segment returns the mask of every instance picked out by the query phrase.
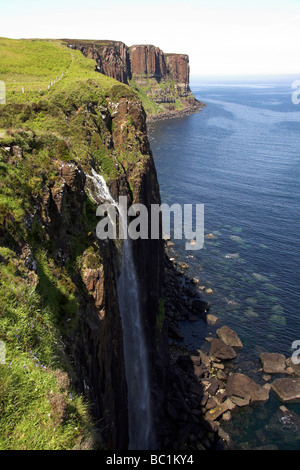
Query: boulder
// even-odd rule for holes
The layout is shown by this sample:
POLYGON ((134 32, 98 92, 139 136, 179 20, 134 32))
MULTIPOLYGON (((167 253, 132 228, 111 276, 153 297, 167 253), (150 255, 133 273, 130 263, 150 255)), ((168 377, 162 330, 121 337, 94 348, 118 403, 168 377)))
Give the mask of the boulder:
POLYGON ((200 356, 194 356, 182 355, 177 358, 177 363, 180 367, 191 375, 195 376, 199 379, 204 376, 207 372, 207 368, 204 363, 201 363, 201 359, 200 356))
MULTIPOLYGON (((218 434, 219 438, 225 442, 225 443, 229 445, 231 441, 229 434, 226 432, 221 428, 218 429, 218 434)), ((223 418, 224 420, 224 416, 223 414, 223 418)))
POLYGON ((295 411, 287 409, 285 406, 280 406, 279 410, 278 411, 279 416, 279 420, 284 427, 286 428, 290 428, 293 432, 298 433, 300 432, 300 417, 295 411))
POLYGON ((214 408, 218 405, 217 401, 212 397, 213 396, 209 397, 207 401, 205 406, 207 410, 214 408))
POLYGON ((193 375, 199 379, 203 377, 207 376, 207 369, 205 365, 203 364, 199 365, 194 365, 193 368, 193 375))
POLYGON ((289 410, 282 404, 277 411, 273 413, 266 427, 268 436, 268 442, 275 442, 280 443, 280 447, 283 449, 289 449, 298 448, 297 443, 300 431, 300 417, 295 411, 289 410))
POLYGON ((206 365, 205 366, 209 369, 211 364, 211 362, 209 358, 203 351, 199 350, 198 350, 201 360, 202 363, 206 365))
POLYGON ((227 380, 227 376, 224 371, 220 370, 218 370, 217 373, 217 378, 220 380, 225 381, 227 380))
POLYGON ((189 267, 190 266, 186 263, 181 261, 178 263, 178 266, 182 269, 188 269, 189 267))
POLYGON ((286 369, 286 359, 284 355, 276 353, 260 353, 260 358, 264 372, 267 374, 285 373, 286 369))
POLYGON ((288 358, 286 361, 287 366, 291 369, 293 374, 300 377, 300 364, 294 364, 292 358, 288 358))
POLYGON ((218 322, 218 317, 212 314, 207 314, 206 317, 206 321, 209 325, 213 325, 218 322))
POLYGON ((219 387, 219 383, 217 379, 218 378, 213 377, 207 380, 208 384, 208 386, 206 390, 209 394, 211 396, 215 395, 219 387))
POLYGON ((216 407, 208 410, 205 415, 205 419, 210 421, 214 421, 218 418, 224 413, 229 410, 228 404, 226 400, 225 402, 222 403, 217 405, 216 407))
POLYGON ((243 398, 235 396, 232 396, 231 399, 232 402, 239 407, 241 407, 249 405, 250 402, 250 398, 248 397, 243 398))
POLYGON ((207 313, 210 307, 210 302, 197 298, 195 300, 194 298, 192 305, 193 311, 197 312, 198 313, 207 313))
POLYGON ((229 397, 239 397, 250 401, 251 402, 267 401, 269 397, 269 390, 264 388, 258 384, 253 380, 247 376, 243 374, 239 373, 233 373, 229 375, 226 386, 226 395, 229 397))
POLYGON ((243 345, 240 339, 235 331, 224 325, 216 331, 217 336, 227 345, 231 347, 241 348, 244 346, 243 345))
POLYGON ((300 378, 279 378, 274 381, 271 385, 271 387, 275 394, 284 402, 296 402, 300 401, 300 378))
POLYGON ((212 342, 211 340, 210 356, 212 356, 221 360, 229 360, 234 359, 237 355, 234 349, 226 344, 220 339, 216 338, 213 338, 212 342))

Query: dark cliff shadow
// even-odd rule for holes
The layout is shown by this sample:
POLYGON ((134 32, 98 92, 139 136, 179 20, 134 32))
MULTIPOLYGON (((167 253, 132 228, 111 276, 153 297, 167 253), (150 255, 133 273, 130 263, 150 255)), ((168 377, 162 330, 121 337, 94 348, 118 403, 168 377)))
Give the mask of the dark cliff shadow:
MULTIPOLYGON (((169 450, 188 450, 223 449, 224 445, 219 436, 219 425, 212 420, 208 419, 207 410, 217 407, 219 403, 216 399, 216 395, 224 387, 224 383, 216 377, 210 377, 209 343, 205 341, 195 349, 187 346, 181 326, 182 322, 189 322, 192 314, 193 320, 190 324, 201 328, 201 337, 205 338, 211 329, 205 319, 204 311, 196 316, 194 311, 189 309, 183 299, 186 295, 185 284, 175 267, 166 255, 165 263, 166 267, 166 274, 163 292, 166 300, 165 305, 166 321, 168 325, 169 343, 169 365, 167 373, 167 388, 165 409, 166 419, 162 443, 163 448, 169 450)), ((200 302, 195 304, 203 307, 201 295, 195 296, 193 291, 191 295, 194 300, 200 302)))

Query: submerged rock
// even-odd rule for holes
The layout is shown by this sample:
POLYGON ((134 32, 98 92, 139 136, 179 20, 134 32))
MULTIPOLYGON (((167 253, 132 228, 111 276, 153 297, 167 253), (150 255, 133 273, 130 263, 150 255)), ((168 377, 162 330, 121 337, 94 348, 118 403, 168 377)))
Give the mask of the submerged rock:
POLYGON ((229 253, 225 255, 225 258, 228 259, 232 259, 239 258, 239 253, 229 253))
POLYGON ((209 325, 213 325, 218 322, 218 317, 214 315, 210 314, 207 314, 206 316, 206 320, 209 325))
POLYGON ((295 411, 288 410, 284 405, 279 407, 278 411, 274 414, 268 424, 266 425, 265 429, 269 437, 269 441, 280 442, 282 447, 291 449, 294 448, 296 443, 295 438, 299 438, 300 428, 300 417, 295 411))
POLYGON ((181 260, 178 264, 178 266, 182 269, 188 269, 189 267, 190 266, 186 263, 182 261, 181 260))

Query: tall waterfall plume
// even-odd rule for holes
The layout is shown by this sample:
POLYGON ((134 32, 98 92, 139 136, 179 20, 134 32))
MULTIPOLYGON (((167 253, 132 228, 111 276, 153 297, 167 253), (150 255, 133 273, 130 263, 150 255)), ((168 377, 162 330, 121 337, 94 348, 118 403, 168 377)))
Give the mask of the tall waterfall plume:
POLYGON ((118 210, 120 223, 125 235, 122 246, 121 259, 121 272, 117 282, 120 315, 122 319, 125 369, 128 393, 128 416, 129 450, 146 450, 155 448, 155 439, 153 431, 152 422, 147 350, 145 342, 144 328, 140 302, 139 286, 132 248, 132 241, 127 237, 127 211, 113 199, 103 177, 92 170, 92 175, 86 175, 93 187, 93 190, 89 189, 90 195, 97 204, 105 202, 111 204, 118 210))

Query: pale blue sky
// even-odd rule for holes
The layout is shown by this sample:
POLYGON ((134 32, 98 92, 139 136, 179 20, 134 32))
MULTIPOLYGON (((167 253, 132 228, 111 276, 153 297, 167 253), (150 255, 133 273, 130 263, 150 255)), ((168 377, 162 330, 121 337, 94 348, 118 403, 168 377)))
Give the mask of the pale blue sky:
POLYGON ((166 52, 188 53, 190 57, 191 75, 283 74, 300 73, 300 0, 189 0, 183 1, 175 0, 129 1, 111 0, 53 0, 49 1, 33 0, 12 0, 5 2, 1 1, 1 36, 13 38, 63 38, 110 39, 124 41, 127 45, 151 43, 158 46, 166 52))

